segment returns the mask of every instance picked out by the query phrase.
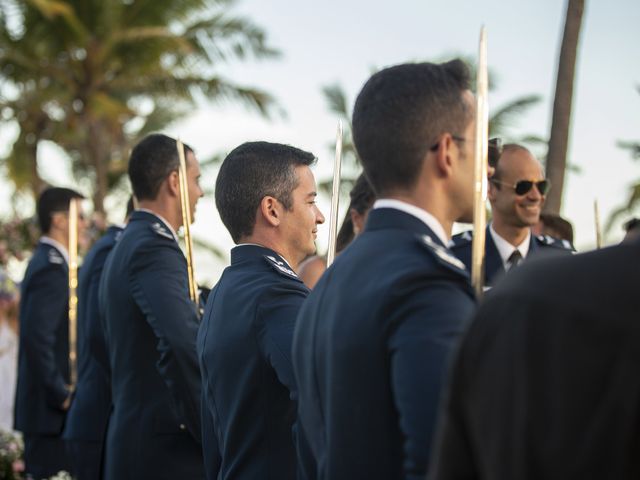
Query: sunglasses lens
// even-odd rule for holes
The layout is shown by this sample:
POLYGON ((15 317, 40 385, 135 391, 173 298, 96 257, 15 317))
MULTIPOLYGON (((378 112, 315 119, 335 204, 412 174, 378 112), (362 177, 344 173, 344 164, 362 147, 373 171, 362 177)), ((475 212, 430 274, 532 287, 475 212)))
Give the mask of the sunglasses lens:
POLYGON ((544 180, 537 182, 537 188, 541 195, 545 195, 548 191, 550 187, 550 182, 548 180, 544 180))
POLYGON ((528 180, 523 180, 518 182, 517 182, 515 186, 515 193, 518 195, 524 195, 528 193, 531 189, 533 186, 533 182, 528 180))

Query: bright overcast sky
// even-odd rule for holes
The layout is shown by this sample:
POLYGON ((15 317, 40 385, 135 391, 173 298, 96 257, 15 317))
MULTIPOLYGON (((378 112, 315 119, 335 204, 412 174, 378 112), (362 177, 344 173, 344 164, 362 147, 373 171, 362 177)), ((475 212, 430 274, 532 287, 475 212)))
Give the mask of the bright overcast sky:
MULTIPOLYGON (((328 147, 335 137, 336 120, 327 108, 320 88, 338 82, 345 88, 351 103, 372 69, 413 60, 441 59, 448 54, 476 55, 480 26, 487 25, 489 66, 498 76, 498 87, 490 96, 490 105, 498 106, 519 96, 537 93, 544 99, 512 128, 513 135, 532 133, 548 138, 555 81, 556 64, 564 21, 565 2, 557 0, 501 1, 420 1, 325 0, 321 2, 285 0, 238 0, 235 12, 249 17, 267 31, 271 45, 281 50, 283 58, 225 69, 221 72, 239 82, 260 87, 274 94, 287 117, 265 120, 239 106, 203 104, 189 119, 167 130, 193 146, 202 158, 219 151, 227 151, 244 141, 261 139, 292 144, 314 152, 319 158, 316 176, 328 177, 334 156, 328 147)), ((577 247, 582 250, 594 247, 593 200, 598 199, 603 218, 627 199, 629 185, 640 178, 640 164, 632 161, 629 153, 617 147, 616 140, 640 140, 640 68, 638 49, 640 42, 640 0, 622 0, 610 2, 587 0, 578 55, 569 161, 582 169, 568 176, 562 213, 575 224, 577 247)), ((231 245, 228 234, 220 225, 211 197, 201 200, 194 230, 197 235, 226 248, 231 245)), ((46 178, 52 182, 70 184, 69 177, 54 159, 44 167, 46 178)), ((609 234, 608 242, 616 242, 621 236, 619 225, 609 234)), ((212 188, 215 179, 213 173, 204 179, 205 187, 212 188)), ((199 276, 212 280, 218 274, 201 272, 199 276)), ((0 200, 7 197, 7 187, 0 189, 0 200)), ((328 201, 322 204, 328 218, 328 201)), ((325 226, 318 237, 328 234, 325 226)))

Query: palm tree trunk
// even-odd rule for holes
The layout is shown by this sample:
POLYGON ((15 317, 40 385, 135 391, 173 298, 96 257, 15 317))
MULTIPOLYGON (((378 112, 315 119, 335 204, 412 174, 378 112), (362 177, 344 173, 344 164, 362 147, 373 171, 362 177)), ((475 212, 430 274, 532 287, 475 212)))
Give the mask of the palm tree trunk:
POLYGON ((93 196, 94 211, 103 214, 105 213, 104 206, 104 200, 108 192, 108 180, 107 176, 109 156, 110 152, 103 147, 103 140, 105 134, 100 129, 101 122, 97 119, 89 117, 89 133, 86 148, 89 153, 88 157, 93 164, 96 177, 96 184, 93 196))
POLYGON ((575 70, 576 58, 585 0, 568 0, 564 31, 559 59, 556 87, 546 169, 546 174, 553 186, 547 197, 545 205, 545 211, 556 214, 560 211, 562 199, 567 159, 567 154, 572 105, 575 70))

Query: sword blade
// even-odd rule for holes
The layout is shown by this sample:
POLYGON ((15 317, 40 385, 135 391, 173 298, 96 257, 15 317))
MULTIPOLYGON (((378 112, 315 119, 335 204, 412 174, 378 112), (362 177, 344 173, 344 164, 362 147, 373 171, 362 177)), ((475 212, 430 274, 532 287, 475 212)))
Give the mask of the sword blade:
POLYGON ((327 254, 327 268, 332 264, 335 258, 336 250, 337 232, 339 193, 340 189, 341 169, 341 164, 343 140, 343 129, 342 120, 338 121, 337 134, 335 152, 331 205, 329 225, 329 242, 327 254))
POLYGON ((484 274, 484 261, 486 229, 486 213, 488 163, 488 78, 487 55, 487 41, 486 30, 483 25, 480 35, 478 61, 476 98, 477 102, 476 115, 475 150, 474 193, 474 233, 472 243, 472 260, 471 279, 477 298, 481 299, 483 294, 484 274))

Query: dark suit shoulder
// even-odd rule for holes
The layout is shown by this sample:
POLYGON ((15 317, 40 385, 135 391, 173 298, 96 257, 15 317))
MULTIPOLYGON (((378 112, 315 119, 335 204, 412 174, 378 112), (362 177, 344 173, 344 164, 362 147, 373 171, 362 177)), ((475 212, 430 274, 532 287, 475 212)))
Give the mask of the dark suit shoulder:
POLYGON ((473 239, 473 230, 469 230, 464 232, 454 235, 451 240, 449 248, 453 251, 464 248, 470 247, 473 239))
POLYGON ((429 253, 431 257, 435 261, 437 265, 447 270, 463 276, 467 277, 468 273, 464 263, 455 256, 454 256, 450 250, 444 247, 434 240, 428 235, 416 235, 416 240, 423 250, 429 253))
POLYGON ((286 263, 275 256, 271 255, 262 255, 268 265, 280 276, 299 283, 302 283, 302 281, 297 275, 286 263))
POLYGON ((546 248, 551 248, 556 249, 561 251, 565 251, 568 253, 575 252, 575 249, 571 243, 567 240, 559 239, 552 237, 548 235, 538 235, 534 236, 534 240, 539 247, 546 248))
POLYGON ((168 228, 159 221, 149 223, 149 227, 156 236, 169 241, 175 242, 172 232, 170 232, 168 228))
POLYGON ((34 275, 39 275, 46 271, 53 273, 58 272, 62 275, 66 276, 67 268, 66 262, 63 256, 55 247, 41 243, 37 248, 28 264, 23 283, 28 284, 34 275))

